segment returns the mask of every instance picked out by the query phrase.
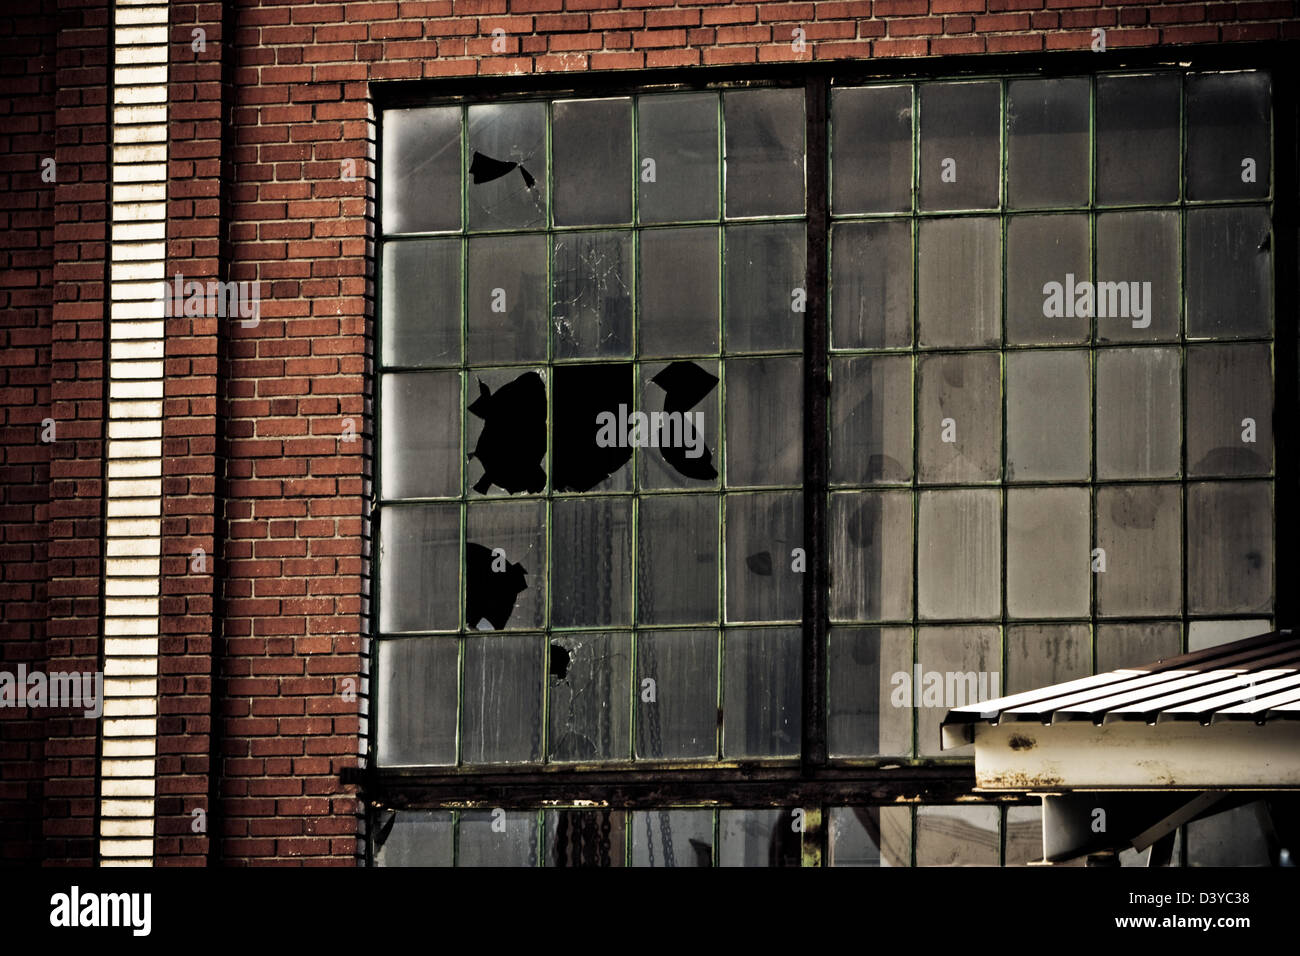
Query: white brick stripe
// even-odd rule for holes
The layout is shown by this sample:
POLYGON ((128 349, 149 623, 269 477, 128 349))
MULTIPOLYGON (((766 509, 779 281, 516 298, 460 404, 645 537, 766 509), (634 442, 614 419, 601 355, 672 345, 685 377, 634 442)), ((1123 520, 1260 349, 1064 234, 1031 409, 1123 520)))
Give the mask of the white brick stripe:
POLYGON ((109 377, 103 649, 105 673, 100 766, 99 852, 102 865, 151 865, 153 858, 157 740, 157 700, 162 480, 162 420, 164 327, 161 301, 165 286, 167 135, 168 7, 157 0, 117 0, 115 5, 111 169, 109 312, 109 377))

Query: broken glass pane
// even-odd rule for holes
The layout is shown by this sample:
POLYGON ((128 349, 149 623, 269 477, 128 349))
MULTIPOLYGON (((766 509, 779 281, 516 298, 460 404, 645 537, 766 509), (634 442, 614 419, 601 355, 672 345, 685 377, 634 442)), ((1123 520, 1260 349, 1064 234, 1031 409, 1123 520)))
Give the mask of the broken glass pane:
POLYGON ((640 235, 640 293, 637 322, 638 348, 641 356, 717 354, 719 339, 719 230, 713 227, 643 230, 640 235))
POLYGON ((557 359, 604 356, 630 356, 632 347, 632 309, 633 267, 632 236, 631 232, 585 232, 557 234, 554 240, 554 261, 552 317, 555 334, 555 355, 557 359))
POLYGON ((546 104, 541 102, 523 103, 484 103, 470 105, 468 109, 469 144, 471 161, 468 191, 469 224, 471 230, 545 228, 548 180, 546 164, 546 104))
POLYGON ((719 192, 718 169, 718 97, 713 91, 642 96, 637 103, 639 170, 638 180, 639 216, 642 223, 654 223, 717 219, 719 192))
POLYGON ((632 654, 630 633, 607 634, 585 632, 552 636, 549 649, 549 751, 551 761, 581 761, 627 760, 630 755, 630 716, 629 701, 632 654))
POLYGON ((532 762, 542 758, 542 724, 543 652, 547 645, 546 639, 538 635, 476 635, 463 641, 465 654, 462 726, 462 761, 467 764, 532 762))
POLYGON ((544 501, 512 501, 471 502, 467 510, 465 567, 466 583, 466 626, 471 630, 529 629, 541 627, 544 621, 546 580, 546 511, 544 501))
POLYGON ((832 347, 842 349, 909 347, 912 340, 913 299, 912 232, 910 224, 903 220, 837 223, 832 228, 832 251, 831 329, 832 347))
POLYGON ((1088 478, 1091 452, 1090 376, 1089 353, 1085 351, 1053 350, 1010 351, 1006 355, 1006 381, 1007 479, 1019 481, 1088 478))
POLYGON ((1098 613, 1108 616, 1179 614, 1182 608, 1182 506, 1180 486, 1175 484, 1103 485, 1096 491, 1096 546, 1103 553, 1092 556, 1098 613))
POLYGON ((1272 358, 1267 344, 1189 346, 1186 357, 1187 391, 1187 461, 1189 474, 1195 476, 1237 476, 1269 474, 1272 469, 1272 358))
POLYGON ((951 483, 995 480, 1000 476, 1002 451, 1001 367, 999 354, 995 352, 924 355, 919 360, 919 397, 918 410, 919 480, 924 483, 951 483))
POLYGON ((723 758, 794 756, 799 754, 801 746, 801 702, 802 670, 800 661, 802 634, 798 628, 764 628, 725 631, 723 758))
POLYGON ((1096 122, 1097 152, 1097 202, 1106 205, 1167 202, 1176 201, 1179 195, 1179 149, 1180 77, 1173 73, 1141 76, 1104 76, 1097 79, 1096 122))
POLYGON ((1096 317, 1098 342, 1176 340, 1179 336, 1181 303, 1180 286, 1181 250, 1179 214, 1176 210, 1104 213, 1096 218, 1097 274, 1099 282, 1128 285, 1131 308, 1126 315, 1122 309, 1107 310, 1108 315, 1096 317))
POLYGON ((831 99, 831 156, 832 208, 835 215, 878 212, 905 212, 911 210, 912 162, 912 88, 907 85, 833 89, 831 99))
POLYGON ((1090 593, 1090 502, 1087 488, 1018 488, 1007 491, 1007 610, 1009 616, 1061 618, 1085 616, 1089 613, 1090 593))
POLYGON ((460 185, 461 181, 461 110, 458 105, 426 108, 385 110, 383 116, 383 146, 381 162, 382 215, 384 234, 459 230, 461 223, 460 185))
POLYGON ((912 497, 910 491, 835 493, 830 496, 831 619, 837 621, 910 620, 912 611, 912 497))
POLYGON ((638 620, 644 624, 683 624, 716 622, 718 618, 719 502, 716 495, 650 495, 639 500, 637 592, 638 620))
POLYGON ((719 421, 720 395, 718 362, 644 363, 640 365, 641 408, 649 417, 647 423, 652 439, 659 442, 659 447, 643 448, 639 455, 641 487, 654 489, 716 486, 718 482, 719 421))
POLYGON ((1087 215, 1019 215, 1008 219, 1007 240, 1006 332, 1008 344, 1042 344, 1087 342, 1091 334, 1091 316, 1103 310, 1102 302, 1094 303, 1076 293, 1076 285, 1082 285, 1090 294, 1090 251, 1089 224, 1087 215))
POLYGON ((1192 209, 1187 212, 1187 333, 1189 337, 1222 338, 1264 337, 1270 334, 1272 298, 1271 221, 1266 207, 1192 209))
POLYGON ((712 630, 640 631, 637 640, 637 730, 636 757, 642 760, 712 758, 717 755, 718 703, 718 633, 712 630))
POLYGON ((800 89, 750 89, 724 92, 726 213, 729 218, 752 216, 798 215, 804 211, 804 91, 800 89))
POLYGON ((1001 593, 1000 571, 1002 562, 1001 497, 996 489, 960 489, 921 493, 919 503, 918 555, 919 576, 918 587, 919 617, 930 620, 995 618, 1001 614, 1001 593))
POLYGON ((632 416, 634 381, 631 363, 563 365, 553 368, 552 451, 552 469, 554 490, 583 492, 591 490, 614 491, 631 489, 631 470, 629 465, 639 438, 632 416))
POLYGON ((381 376, 382 416, 381 470, 384 499, 455 496, 460 492, 460 417, 446 412, 460 406, 460 372, 450 371, 390 373, 381 376))
POLYGON ((632 188, 634 172, 632 152, 632 101, 626 97, 583 100, 560 100, 553 104, 552 144, 554 189, 554 222, 561 226, 614 224, 631 222, 632 214, 632 188))
POLYGON ((1002 283, 1001 226, 996 218, 968 217, 920 221, 918 232, 918 309, 917 318, 919 345, 926 347, 962 347, 1001 344, 1002 283))
POLYGON ((382 247, 381 314, 382 364, 386 366, 415 366, 458 365, 460 361, 461 315, 461 243, 459 239, 388 241, 382 247))
POLYGON ((830 475, 832 483, 855 484, 908 482, 912 474, 912 357, 889 355, 832 359, 830 449, 830 475))
POLYGON ((544 235, 478 237, 469 240, 468 265, 467 350, 470 364, 530 362, 545 362, 547 357, 547 241, 544 235))
POLYGON ((438 630, 456 630, 458 625, 460 506, 454 502, 386 507, 382 509, 379 533, 380 587, 380 631, 387 632, 438 630))
POLYGON ((725 423, 727 483, 732 486, 791 485, 802 482, 803 446, 803 402, 802 359, 797 357, 772 357, 751 359, 731 359, 725 362, 726 387, 725 423))
POLYGON ((543 370, 495 369, 476 369, 469 373, 467 383, 466 447, 473 449, 467 453, 466 480, 477 495, 539 493, 546 487, 546 387, 543 370))
POLYGON ((1204 200, 1265 198, 1270 192, 1270 80, 1266 73, 1252 71, 1227 74, 1192 75, 1187 78, 1187 189, 1189 200, 1204 200))
POLYGON ((913 672, 912 631, 908 627, 860 628, 832 627, 829 634, 829 704, 827 724, 829 754, 834 757, 910 756, 912 747, 912 710, 910 706, 899 706, 893 698, 895 689, 913 672))
POLYGON ((727 227, 725 231, 725 302, 724 315, 726 348, 729 353, 753 351, 794 350, 802 347, 806 299, 806 229, 802 223, 773 223, 727 227))
POLYGON ((1012 207, 1050 207, 1086 205, 1088 198, 1090 158, 1089 143, 1089 115, 1090 81, 1085 77, 1054 79, 1030 79, 1010 81, 1007 88, 1008 200, 1012 207))
POLYGON ((1274 527, 1271 483, 1263 480, 1188 484, 1187 517, 1188 576, 1187 589, 1190 613, 1270 613, 1273 608, 1273 539, 1274 527))
POLYGON ((459 642, 453 638, 384 639, 377 643, 377 763, 382 766, 420 766, 453 765, 457 762, 456 746, 459 642))
POLYGON ((924 83, 920 89, 920 182, 921 208, 925 210, 949 210, 996 208, 999 204, 1000 168, 1000 83, 985 82, 924 83))
POLYGON ((1096 352, 1096 464, 1098 478, 1141 478, 1174 476, 1180 472, 1180 374, 1178 350, 1164 348, 1104 349, 1096 352))
POLYGON ((601 626, 630 623, 632 506, 631 498, 556 498, 552 505, 552 627, 601 626))
POLYGON ((797 492, 754 493, 726 495, 726 576, 727 620, 733 622, 800 620, 802 613, 802 587, 807 561, 803 538, 803 497, 797 492))

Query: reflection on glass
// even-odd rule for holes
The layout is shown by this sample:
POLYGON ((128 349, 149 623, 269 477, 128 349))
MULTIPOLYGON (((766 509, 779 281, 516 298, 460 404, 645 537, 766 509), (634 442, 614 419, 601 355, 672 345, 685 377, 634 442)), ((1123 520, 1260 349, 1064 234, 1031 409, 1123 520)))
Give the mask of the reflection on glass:
POLYGON ((381 470, 384 498, 458 496, 461 487, 460 462, 460 417, 446 412, 460 406, 460 373, 455 371, 386 373, 381 376, 382 428, 384 440, 381 446, 381 470))

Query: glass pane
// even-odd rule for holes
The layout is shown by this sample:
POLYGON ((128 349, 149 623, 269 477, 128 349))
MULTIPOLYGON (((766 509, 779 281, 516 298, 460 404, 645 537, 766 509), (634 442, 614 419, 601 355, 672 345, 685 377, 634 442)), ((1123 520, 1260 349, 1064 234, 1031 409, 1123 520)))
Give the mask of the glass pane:
POLYGON ((719 235, 716 227, 644 230, 640 236, 640 292, 638 322, 638 348, 642 356, 717 354, 719 339, 719 235))
POLYGON ((1091 336, 1091 316, 1114 304, 1108 299, 1093 304, 1090 274, 1089 224, 1087 215, 1012 216, 1007 225, 1007 340, 1009 344, 1085 343, 1091 336))
POLYGON ((1090 599, 1090 503, 1087 489, 1081 488, 1010 489, 1007 493, 1007 596, 1008 614, 1017 617, 1048 617, 1058 618, 1088 615, 1090 599))
POLYGON ((830 454, 830 476, 833 483, 864 484, 882 482, 908 482, 912 474, 912 360, 910 356, 871 356, 832 359, 830 454))
POLYGON ((464 643, 465 656, 462 725, 462 761, 467 764, 539 761, 542 756, 542 725, 543 651, 547 644, 542 636, 484 635, 466 639, 464 643))
POLYGON ((889 492, 835 493, 830 498, 831 619, 836 620, 910 620, 912 615, 912 494, 907 491, 889 492))
POLYGON ((1271 225, 1267 209, 1262 207, 1196 209, 1187 212, 1187 333, 1189 337, 1237 338, 1267 336, 1271 330, 1271 304, 1273 296, 1271 277, 1271 225))
POLYGON ((632 469, 630 465, 636 442, 641 441, 628 414, 633 410, 634 380, 631 363, 557 365, 552 371, 554 378, 552 416, 552 479, 555 490, 582 492, 593 490, 616 491, 631 489, 632 469))
POLYGON ((453 638, 420 638, 382 640, 377 643, 377 763, 382 766, 414 766, 455 765, 457 758, 456 749, 459 642, 453 638))
POLYGON ((835 807, 830 809, 829 866, 906 867, 911 866, 911 813, 908 807, 835 807))
POLYGON ((753 359, 731 359, 725 362, 726 388, 726 481, 730 486, 797 484, 802 481, 803 400, 802 359, 794 356, 753 359))
POLYGON ((537 814, 533 811, 465 810, 459 812, 457 865, 464 867, 510 866, 515 867, 537 866, 537 814))
POLYGON ((607 809, 561 810, 544 811, 545 853, 544 866, 553 867, 621 867, 626 865, 626 812, 607 809))
POLYGON ((806 304, 806 227, 801 223, 774 223, 727 227, 725 231, 725 337, 727 352, 790 350, 802 348, 804 315, 806 304))
POLYGON ((1098 315, 1096 324, 1098 342, 1177 340, 1180 328, 1180 281, 1181 257, 1179 215, 1176 210, 1119 212, 1098 215, 1096 221, 1098 282, 1110 284, 1103 287, 1107 304, 1106 315, 1098 315), (1122 306, 1126 286, 1129 308, 1109 308, 1112 295, 1122 306))
POLYGON ((381 376, 382 416, 381 469, 384 498, 401 498, 453 496, 460 494, 460 416, 454 412, 460 405, 460 374, 456 371, 388 373, 381 376))
POLYGON ((460 535, 460 509, 457 503, 443 503, 382 508, 379 534, 380 630, 386 632, 458 629, 458 614, 460 535))
POLYGON ((973 744, 946 750, 940 750, 940 725, 948 710, 1001 696, 1002 653, 998 626, 994 626, 924 627, 918 629, 918 657, 908 682, 902 683, 896 692, 904 703, 910 703, 916 707, 918 756, 973 756, 973 744), (919 674, 920 684, 914 684, 919 674))
POLYGON ((1271 612, 1273 608, 1273 511, 1271 483, 1259 481, 1188 484, 1187 520, 1188 572, 1187 592, 1190 613, 1220 613, 1271 612))
MULTIPOLYGON (((1095 573, 1098 612, 1107 616, 1177 614, 1182 611, 1182 509, 1180 486, 1156 484, 1098 487, 1096 495, 1096 546, 1104 552, 1105 572, 1095 573)), ((1100 570, 1098 559, 1094 557, 1094 565, 1100 570)))
POLYGON ((968 806, 922 806, 917 808, 916 821, 916 866, 999 866, 1001 853, 1000 810, 997 806, 968 806))
POLYGON ((1267 74, 1258 72, 1189 76, 1187 82, 1187 164, 1188 198, 1196 200, 1263 198, 1270 193, 1270 82, 1267 74))
POLYGON ((829 703, 827 723, 829 754, 835 757, 870 756, 909 756, 912 748, 912 710, 896 693, 899 686, 910 679, 912 671, 912 633, 910 627, 874 628, 854 628, 834 627, 829 632, 829 703))
POLYGON ((533 629, 544 624, 546 580, 546 511, 544 501, 530 501, 472 502, 467 509, 465 568, 466 582, 466 626, 472 630, 533 629))
POLYGON ((639 169, 638 182, 639 216, 642 223, 715 219, 718 215, 719 183, 718 178, 718 101, 716 93, 680 93, 639 97, 637 106, 639 169), (647 160, 653 160, 653 178, 648 180, 647 160))
MULTIPOLYGON (((1004 866, 1024 866, 1042 859, 1043 854, 1042 831, 1042 812, 1040 807, 1032 806, 1012 806, 1007 808, 1004 866)), ((1069 866, 1084 866, 1087 857, 1063 863, 1069 866)))
POLYGON ((714 823, 712 809, 697 810, 677 810, 633 811, 631 815, 633 865, 645 867, 713 867, 714 823))
POLYGON ((417 867, 436 866, 449 867, 453 865, 454 842, 453 815, 451 811, 403 811, 393 813, 396 818, 385 836, 384 825, 378 826, 375 839, 374 860, 376 867, 417 867))
POLYGON ((718 634, 712 630, 641 631, 637 638, 637 732, 636 757, 643 760, 713 758, 717 754, 718 706, 718 634))
POLYGON ((538 493, 546 489, 547 401, 544 371, 509 369, 476 369, 469 373, 467 385, 466 447, 473 445, 465 468, 467 482, 477 494, 501 494, 538 493))
POLYGON ((993 352, 962 354, 923 355, 919 361, 920 394, 918 408, 919 480, 924 483, 949 483, 996 480, 1001 472, 1001 432, 1002 424, 1000 355, 993 352))
POLYGON ((1187 651, 1191 652, 1268 633, 1272 630, 1271 621, 1267 618, 1250 620, 1194 621, 1188 624, 1187 651))
POLYGON ((631 623, 631 597, 632 505, 631 498, 558 498, 552 502, 552 627, 596 626, 631 623))
POLYGON ((632 347, 632 292, 634 281, 631 232, 558 233, 554 239, 554 261, 552 314, 555 336, 555 357, 559 359, 601 356, 630 356, 632 347))
POLYGON ((1008 182, 1008 201, 1013 208, 1087 205, 1090 166, 1089 119, 1090 81, 1085 77, 1056 79, 1028 79, 1009 82, 1007 90, 1008 182))
POLYGON ((729 630, 725 632, 723 758, 796 756, 801 748, 801 631, 797 628, 765 628, 748 630, 729 630))
POLYGON ((1006 353, 1006 379, 1007 479, 1021 481, 1089 478, 1091 450, 1090 377, 1089 353, 1085 351, 1036 350, 1006 353))
POLYGON ((457 105, 431 108, 386 110, 383 114, 383 146, 381 162, 382 215, 384 234, 459 230, 461 223, 461 109, 457 105))
POLYGON ((957 347, 1001 344, 1002 327, 1001 318, 1001 228, 997 219, 978 217, 921 221, 918 231, 918 335, 920 345, 927 347, 957 347))
POLYGON ((1100 77, 1097 81, 1096 123, 1097 147, 1097 202, 1106 205, 1177 201, 1179 193, 1179 121, 1180 77, 1171 73, 1162 75, 1100 77))
POLYGON ((911 210, 912 156, 912 88, 905 85, 833 89, 831 97, 831 154, 832 209, 835 215, 872 212, 901 212, 911 210))
POLYGON ((486 103, 470 105, 468 109, 470 156, 468 195, 469 224, 472 230, 524 228, 541 228, 545 226, 548 179, 546 163, 546 103, 486 103))
POLYGON ((552 140, 555 224, 563 226, 626 223, 632 219, 632 186, 634 170, 632 159, 632 111, 630 98, 605 98, 601 99, 557 101, 553 104, 552 140))
POLYGON ((643 624, 679 624, 716 622, 718 615, 718 558, 719 536, 718 499, 715 495, 643 496, 639 502, 638 529, 638 576, 637 591, 638 621, 643 624))
POLYGON ((1272 371, 1269 345, 1235 345, 1194 346, 1187 349, 1187 460, 1189 475, 1267 475, 1272 469, 1272 371))
POLYGON ((719 365, 715 360, 701 363, 680 361, 668 364, 646 363, 640 365, 641 408, 651 417, 648 423, 652 443, 658 441, 660 447, 643 448, 638 458, 642 488, 672 488, 716 486, 718 477, 720 408, 719 365), (658 413, 664 414, 662 432, 655 424, 658 413))
POLYGON ((998 82, 928 83, 920 87, 920 174, 921 208, 925 210, 942 210, 996 208, 999 204, 1000 104, 1000 91, 998 82))
POLYGON ((795 492, 754 493, 726 496, 726 574, 727 620, 731 622, 799 620, 802 612, 802 583, 806 560, 804 553, 802 496, 795 492))
POLYGON ((1007 672, 1003 693, 1016 694, 1087 676, 1092 673, 1092 648, 1089 624, 1014 625, 1007 628, 1007 672))
POLYGON ((1102 478, 1161 477, 1178 475, 1180 463, 1180 380, 1179 355, 1177 349, 1146 348, 1142 349, 1107 349, 1096 352, 1096 413, 1097 477, 1102 478))
POLYGON ((383 244, 381 292, 381 362, 386 366, 456 365, 460 362, 461 315, 461 244, 459 239, 389 242, 383 244))
POLYGON ((1182 652, 1181 625, 1177 622, 1152 622, 1136 624, 1103 624, 1096 628, 1096 672, 1100 673, 1121 668, 1146 665, 1163 658, 1176 656, 1182 652))
POLYGON ((833 347, 846 349, 908 347, 912 339, 913 294, 912 241, 911 226, 906 220, 838 223, 832 227, 832 249, 831 334, 833 347))
POLYGON ((724 92, 726 211, 728 217, 784 215, 798 215, 804 211, 804 91, 800 89, 755 89, 724 92))
POLYGON ((630 680, 632 653, 630 634, 587 633, 552 636, 549 649, 549 754, 552 761, 588 761, 627 760, 630 755, 630 680))
POLYGON ((549 305, 547 294, 547 240, 543 234, 473 238, 469 241, 467 349, 470 363, 544 362, 547 357, 547 329, 545 319, 549 305))
POLYGON ((1002 560, 1001 511, 1000 492, 995 489, 961 489, 921 493, 919 505, 918 553, 919 578, 918 585, 919 616, 925 619, 971 619, 999 617, 1001 610, 1001 590, 1000 573, 1002 560))
POLYGON ((774 867, 799 866, 801 862, 801 835, 791 828, 792 811, 784 809, 760 810, 734 810, 724 809, 719 811, 719 866, 774 867))

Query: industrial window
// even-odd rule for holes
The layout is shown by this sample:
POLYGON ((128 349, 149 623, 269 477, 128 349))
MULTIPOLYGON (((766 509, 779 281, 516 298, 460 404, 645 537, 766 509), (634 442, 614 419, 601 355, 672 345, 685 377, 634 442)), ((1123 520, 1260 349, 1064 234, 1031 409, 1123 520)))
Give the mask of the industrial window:
POLYGON ((1276 614, 1271 87, 1267 72, 1158 71, 1074 76, 760 83, 448 101, 381 111, 375 632, 372 653, 373 860, 380 863, 603 865, 994 864, 1030 860, 1037 819, 1022 808, 926 800, 912 806, 847 805, 832 787, 807 806, 810 767, 848 793, 886 764, 951 780, 969 760, 939 756, 938 726, 947 708, 1269 629, 1276 614), (601 801, 625 781, 642 795, 601 801))

